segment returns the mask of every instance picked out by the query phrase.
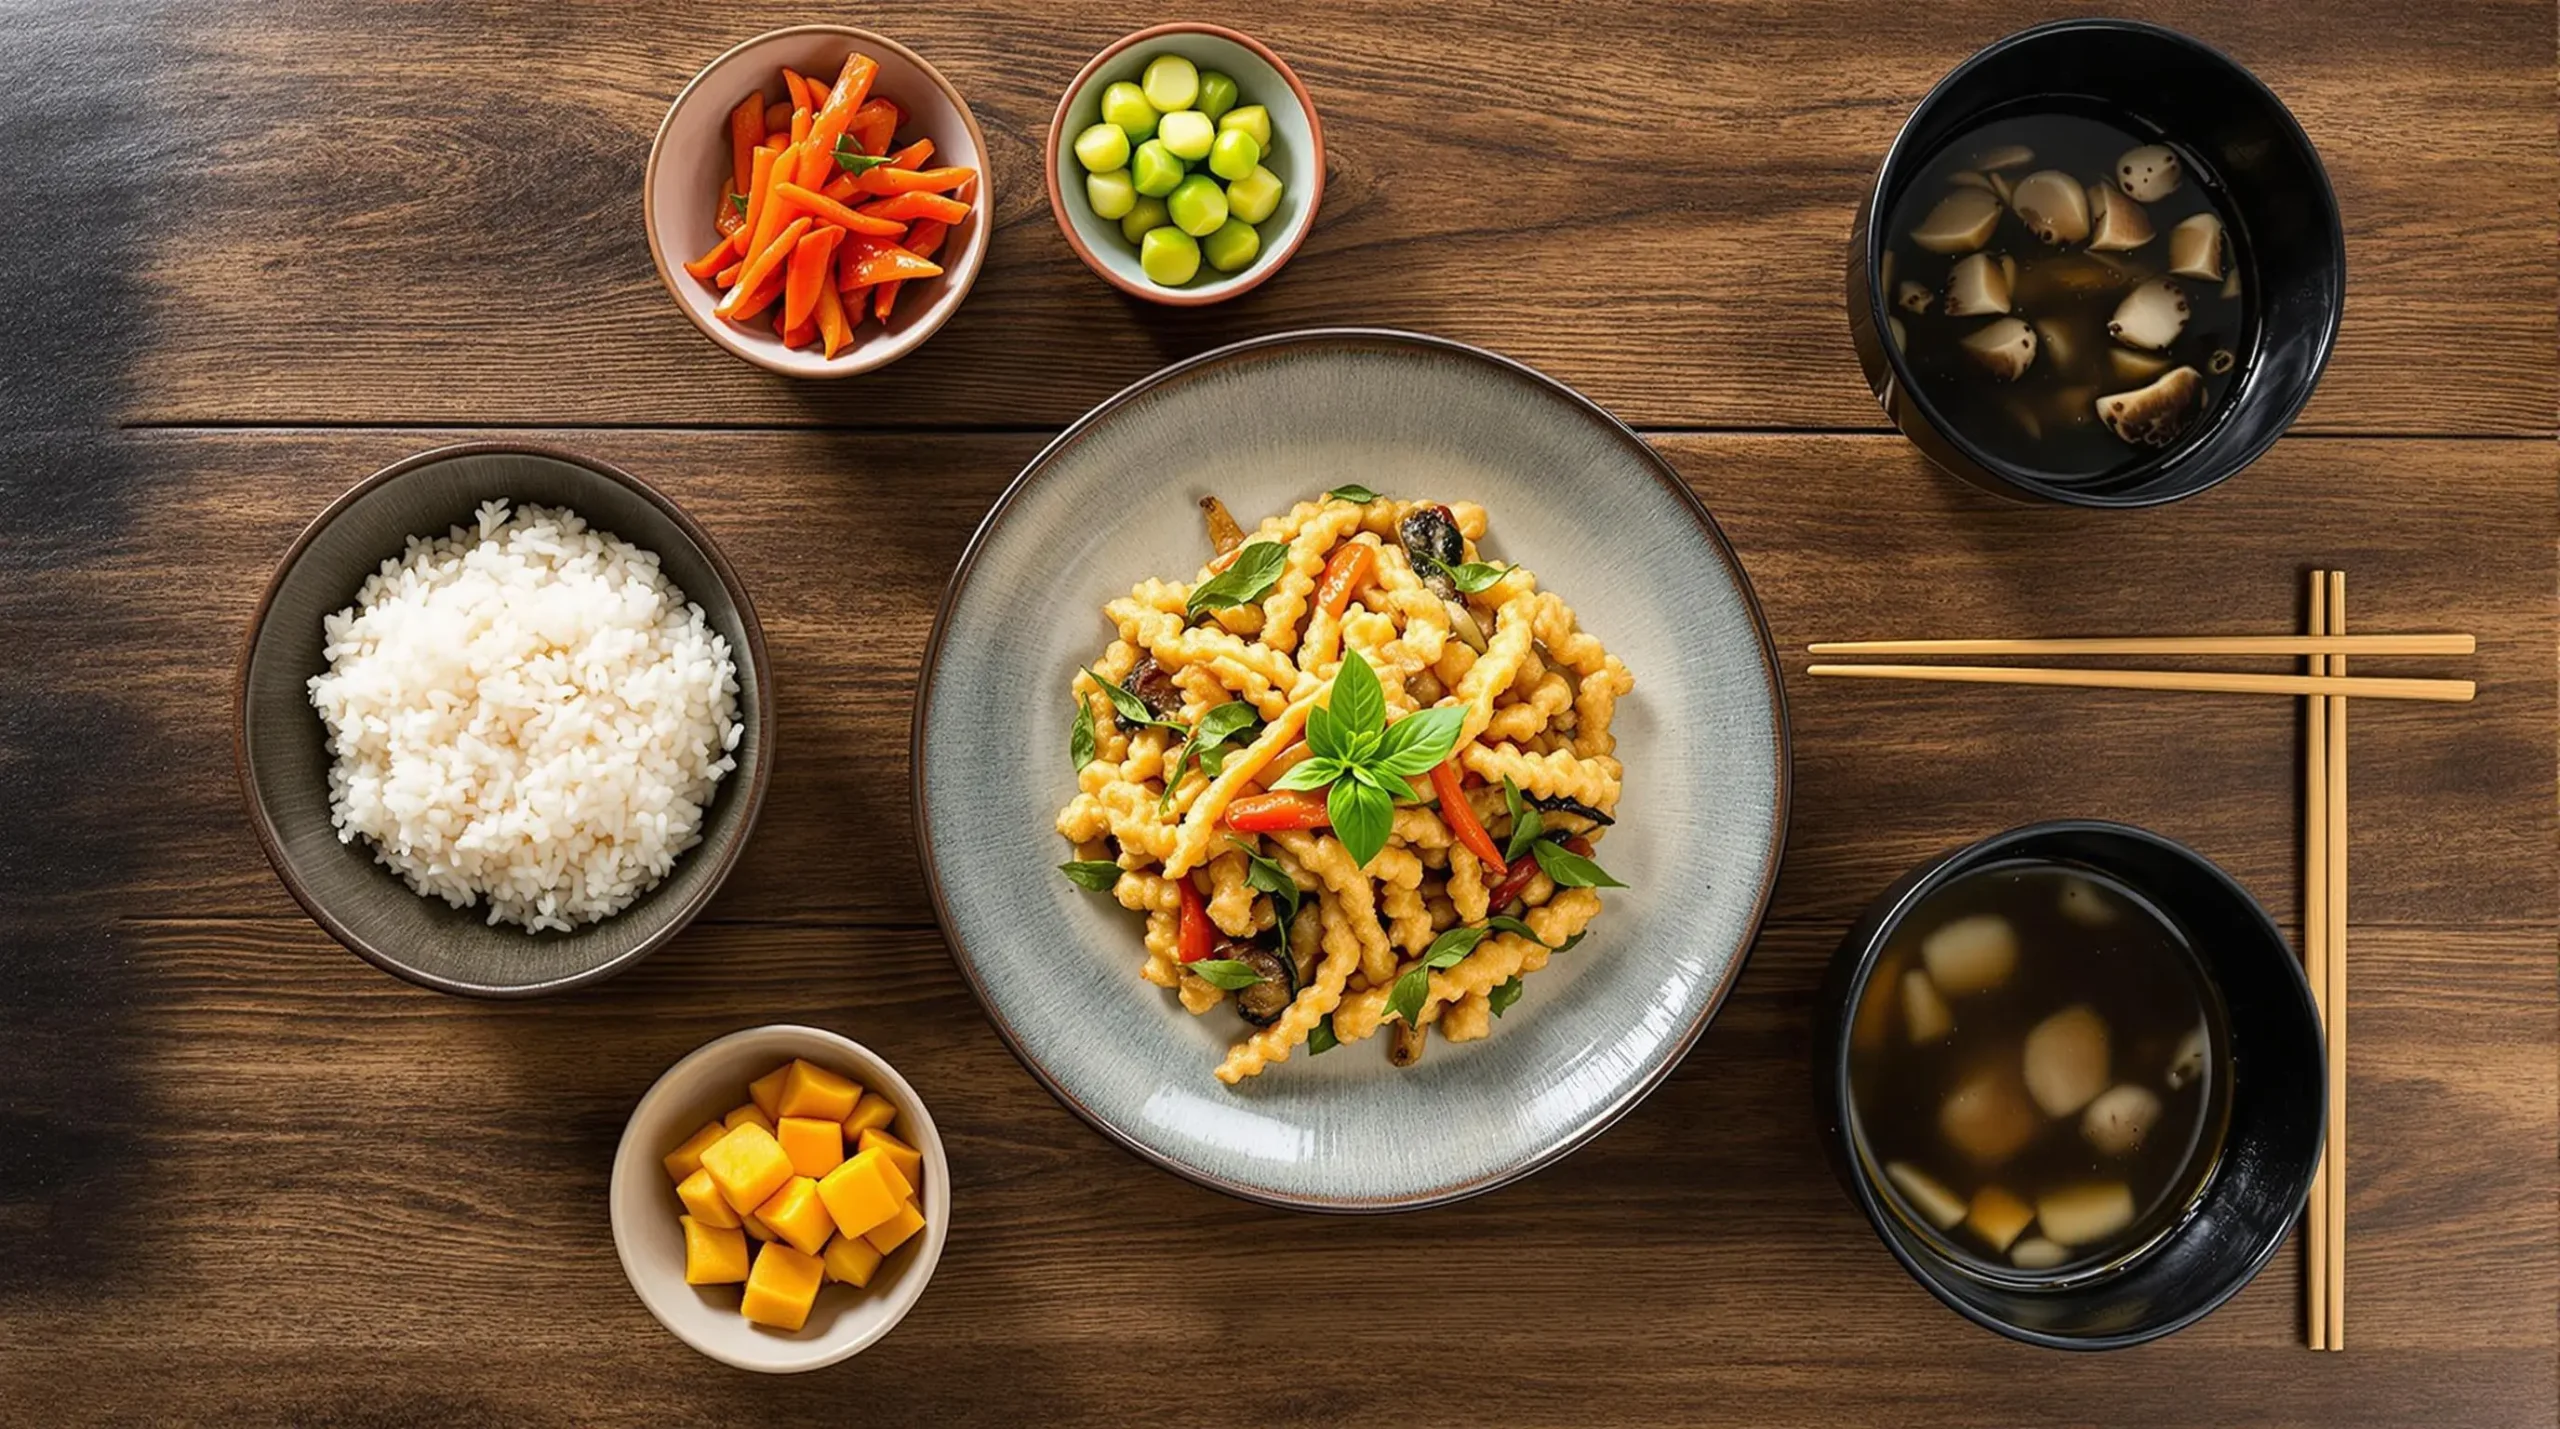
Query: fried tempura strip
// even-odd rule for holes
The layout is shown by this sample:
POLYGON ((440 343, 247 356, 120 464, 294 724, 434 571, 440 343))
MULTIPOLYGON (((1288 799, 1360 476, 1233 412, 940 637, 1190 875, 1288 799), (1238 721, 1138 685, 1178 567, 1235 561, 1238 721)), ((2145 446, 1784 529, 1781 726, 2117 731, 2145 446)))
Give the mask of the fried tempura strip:
MULTIPOLYGON (((1229 1085, 1259 1074, 1271 1063, 1283 1061, 1338 1004, 1349 975, 1362 957, 1362 943, 1336 897, 1330 893, 1318 893, 1323 954, 1310 981, 1273 1024, 1233 1047, 1214 1074, 1229 1085)), ((1347 855, 1338 856, 1347 864, 1347 855)))
POLYGON ((1189 804, 1179 827, 1162 856, 1168 877, 1186 874, 1206 856, 1229 803, 1244 786, 1255 781, 1271 758, 1299 738, 1307 713, 1323 690, 1319 688, 1296 700, 1267 724, 1257 741, 1227 759, 1219 776, 1189 804))
MULTIPOLYGON (((1487 992, 1509 978, 1543 969, 1553 946, 1583 930, 1601 906, 1595 889, 1563 889, 1545 906, 1529 910, 1524 919, 1538 935, 1537 942, 1507 933, 1489 937, 1455 967, 1430 973, 1425 1001, 1418 1020, 1425 1024, 1436 1021, 1446 1003, 1487 992)), ((1347 1043, 1374 1035, 1385 1016, 1393 980, 1345 996, 1334 1012, 1334 1029, 1338 1039, 1347 1043)), ((1411 967, 1399 968, 1398 976, 1411 967)))
POLYGON ((1539 797, 1567 796, 1606 812, 1613 812, 1621 792, 1621 769, 1614 757, 1604 756, 1582 759, 1562 750, 1537 756, 1506 745, 1478 744, 1462 747, 1460 758, 1464 767, 1498 790, 1502 778, 1511 778, 1524 792, 1539 797))

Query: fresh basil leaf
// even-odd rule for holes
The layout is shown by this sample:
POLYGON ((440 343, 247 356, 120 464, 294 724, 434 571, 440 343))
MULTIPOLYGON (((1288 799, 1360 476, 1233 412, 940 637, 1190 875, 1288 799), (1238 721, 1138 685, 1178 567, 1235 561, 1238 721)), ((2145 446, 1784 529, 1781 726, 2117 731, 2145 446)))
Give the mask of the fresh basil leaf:
POLYGON ((1543 816, 1537 808, 1522 797, 1515 782, 1507 775, 1503 779, 1506 805, 1514 826, 1505 850, 1506 859, 1517 860, 1543 831, 1543 816))
POLYGON ((1570 935, 1564 942, 1554 946, 1553 951, 1558 952, 1569 951, 1581 942, 1587 935, 1587 930, 1570 935))
POLYGON ((1291 768, 1269 787, 1276 791, 1311 790, 1322 788, 1340 779, 1346 768, 1340 760, 1321 755, 1312 755, 1291 768))
POLYGON ((1096 757, 1096 736, 1095 723, 1090 702, 1079 693, 1077 697, 1078 711, 1071 730, 1070 751, 1074 770, 1079 773, 1096 757))
POLYGON ((1460 591, 1467 594, 1480 593, 1510 573, 1511 567, 1477 562, 1466 562, 1451 564, 1433 561, 1460 591))
POLYGON ((1350 780, 1392 800, 1401 790, 1401 779, 1391 786, 1388 779, 1367 764, 1353 763, 1347 766, 1347 773, 1350 780))
POLYGON ((1305 726, 1305 740, 1313 755, 1338 759, 1346 753, 1348 742, 1345 729, 1332 711, 1324 705, 1315 705, 1309 709, 1305 726))
POLYGON ((1590 888, 1600 887, 1623 888, 1628 886, 1610 876, 1593 861, 1572 852, 1556 842, 1541 840, 1531 846, 1539 867, 1559 886, 1590 888))
POLYGON ((1522 919, 1497 913, 1486 920, 1486 927, 1492 930, 1517 935, 1539 943, 1543 946, 1543 939, 1522 919))
POLYGON ((1409 1026, 1417 1025, 1419 1014, 1428 993, 1428 970, 1426 965, 1418 964, 1397 979, 1391 990, 1387 1005, 1387 1015, 1399 1017, 1409 1026))
POLYGON ((1357 650, 1345 651, 1333 682, 1328 706, 1342 741, 1347 745, 1357 741, 1360 735, 1381 732, 1385 724, 1385 705, 1382 690, 1374 670, 1357 650))
POLYGON ((1181 723, 1158 718, 1140 698, 1119 684, 1105 679, 1086 668, 1082 672, 1105 692, 1121 721, 1136 726, 1152 726, 1177 730, 1186 729, 1181 723))
POLYGON ((1365 866, 1383 849, 1392 826, 1392 801, 1387 795, 1353 778, 1338 778, 1332 783, 1328 797, 1328 815, 1335 834, 1356 865, 1365 866))
POLYGON ((1491 989, 1488 995, 1488 1006, 1495 1017, 1501 1017, 1520 997, 1524 989, 1523 979, 1516 975, 1491 989))
POLYGON ((1110 860, 1083 860, 1060 864, 1058 869, 1074 883, 1092 892, 1108 892, 1115 886, 1123 871, 1120 865, 1110 860))
POLYGON ((1223 744, 1241 732, 1260 723, 1258 712, 1254 706, 1240 699, 1215 706, 1203 716, 1195 732, 1195 739, 1206 745, 1223 744))
POLYGON ((1308 1038, 1307 1045, 1311 1056, 1320 1055, 1333 1049, 1340 1044, 1333 1027, 1332 1015, 1328 1014, 1315 1025, 1308 1038))
POLYGON ((1258 725, 1258 713, 1253 706, 1242 701, 1230 701, 1212 709, 1190 730, 1168 765, 1168 775, 1159 807, 1168 808, 1189 767, 1195 762, 1213 778, 1222 768, 1225 756, 1224 744, 1242 729, 1258 725), (1217 761, 1213 764, 1210 757, 1214 753, 1217 761))
POLYGON ((1467 711, 1464 706, 1441 706, 1417 712, 1386 727, 1370 763, 1381 772, 1406 777, 1424 776, 1448 759, 1461 733, 1467 711))
POLYGON ((1233 991, 1259 984, 1266 979, 1249 965, 1239 960, 1216 959, 1199 961, 1184 965, 1184 971, 1224 990, 1233 991))
POLYGON ((842 172, 857 175, 889 162, 888 156, 866 155, 849 134, 838 138, 832 156, 842 172))
POLYGON ((1488 929, 1482 926, 1462 926, 1449 929, 1434 940, 1417 963, 1399 978, 1390 993, 1389 1011, 1402 1017, 1408 1025, 1414 1025, 1427 995, 1429 971, 1454 966, 1474 951, 1487 935, 1488 929))
POLYGON ((1288 928, 1299 908, 1302 891, 1287 871, 1276 860, 1256 852, 1241 840, 1230 837, 1230 843, 1247 857, 1247 885, 1273 898, 1277 916, 1275 921, 1285 941, 1288 928))
POLYGON ((1332 489, 1324 493, 1324 500, 1341 500, 1359 504, 1367 504, 1378 499, 1378 494, 1362 485, 1347 484, 1332 489))
POLYGON ((748 211, 748 199, 746 195, 733 192, 727 196, 736 213, 742 216, 748 211))
POLYGON ((1186 618, 1195 620, 1205 612, 1239 606, 1261 599, 1276 582, 1286 565, 1288 546, 1274 541, 1257 541, 1243 546, 1229 567, 1193 589, 1186 603, 1186 618))

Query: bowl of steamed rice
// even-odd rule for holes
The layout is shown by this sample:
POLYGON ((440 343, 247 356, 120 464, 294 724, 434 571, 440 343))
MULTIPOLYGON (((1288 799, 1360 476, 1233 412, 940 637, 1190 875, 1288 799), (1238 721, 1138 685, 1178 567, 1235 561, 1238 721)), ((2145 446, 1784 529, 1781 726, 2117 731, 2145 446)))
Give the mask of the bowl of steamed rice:
POLYGON ((772 710, 761 629, 736 575, 706 533, 661 493, 626 473, 554 449, 473 444, 423 453, 380 471, 322 512, 283 558, 253 621, 236 681, 236 755, 251 820, 288 891, 338 941, 389 972, 446 992, 509 997, 553 991, 609 976, 654 951, 698 914, 738 858, 761 801, 771 760, 772 710))

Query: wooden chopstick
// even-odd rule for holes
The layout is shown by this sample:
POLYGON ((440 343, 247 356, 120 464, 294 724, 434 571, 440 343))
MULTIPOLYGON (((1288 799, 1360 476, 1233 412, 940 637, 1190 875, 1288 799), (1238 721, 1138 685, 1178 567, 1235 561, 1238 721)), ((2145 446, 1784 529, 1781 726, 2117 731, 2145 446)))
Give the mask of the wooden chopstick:
POLYGON ((2075 638, 1884 640, 1812 643, 1807 653, 1818 655, 1992 656, 2000 655, 2255 655, 2278 656, 2344 654, 2376 656, 2470 655, 2476 652, 2475 637, 2460 633, 2342 635, 2332 632, 2322 635, 2162 636, 2075 638))
POLYGON ((2317 695, 2433 701, 2466 702, 2475 698, 2475 683, 2468 680, 2225 673, 2221 672, 1878 664, 1814 664, 1806 668, 1809 676, 1972 683, 2294 696, 2317 695))
MULTIPOLYGON (((2303 952, 2304 972, 2325 1034, 2329 1024, 2326 975, 2328 903, 2327 858, 2328 799, 2326 742, 2329 696, 2313 695, 2306 700, 2304 837, 2303 952)), ((2322 1158, 2316 1165, 2306 1216, 2306 1301, 2308 1345, 2315 1350, 2328 1349, 2327 1257, 2330 1238, 2327 1209, 2328 1153, 2325 1143, 2322 1158)), ((2312 637, 2328 634, 2326 571, 2315 570, 2310 574, 2306 629, 2312 637)), ((2312 653, 2306 660, 2306 672, 2314 676, 2327 674, 2326 656, 2312 653)))
MULTIPOLYGON (((2346 1224, 2347 1126, 2345 1113, 2348 1012, 2346 957, 2349 915, 2348 850, 2347 700, 2327 701, 2327 951, 2325 970, 2327 989, 2327 1145, 2328 1149, 2326 1307, 2327 1349, 2338 1352, 2344 1348, 2344 1248, 2346 1224)), ((2345 573, 2334 569, 2328 573, 2329 632, 2340 635, 2346 629, 2345 573)), ((2326 657, 2331 677, 2345 677, 2347 660, 2343 654, 2326 657)))

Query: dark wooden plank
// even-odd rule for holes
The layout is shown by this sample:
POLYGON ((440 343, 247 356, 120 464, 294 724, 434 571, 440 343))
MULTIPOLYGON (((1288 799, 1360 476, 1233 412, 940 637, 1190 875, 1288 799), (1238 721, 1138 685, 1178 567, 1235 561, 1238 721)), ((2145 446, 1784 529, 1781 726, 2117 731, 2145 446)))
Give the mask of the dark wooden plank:
MULTIPOLYGON (((1846 0, 1708 7, 1526 5, 1483 0, 1309 6, 1242 0, 1220 16, 1268 38, 1302 69, 1326 121, 1332 170, 1320 225, 1288 273, 1246 298, 1202 313, 1173 313, 1125 300, 1080 268, 1055 230, 1040 182, 1039 147, 1058 94, 1086 57, 1139 18, 1111 7, 884 3, 857 16, 934 58, 973 101, 992 147, 1001 227, 974 298, 947 330, 895 370, 860 382, 787 384, 730 359, 696 336, 656 284, 638 222, 639 171, 666 102, 700 64, 765 23, 845 17, 819 6, 745 13, 658 0, 509 9, 503 22, 457 25, 449 9, 308 0, 287 10, 182 0, 159 17, 168 41, 139 53, 100 129, 123 137, 109 204, 83 207, 141 306, 123 413, 154 422, 717 423, 1061 423, 1165 361, 1247 335, 1328 322, 1408 326, 1486 344, 1554 371, 1641 425, 1878 427, 1846 340, 1839 249, 1871 170, 1919 95, 1973 48, 2052 12, 2021 0, 1878 7, 1846 0)), ((2560 163, 2550 120, 2554 38, 2548 7, 2517 2, 2410 9, 2387 0, 2246 8, 2171 0, 2128 7, 2207 37, 2255 68, 2293 107, 2327 158, 2348 220, 2351 285, 2345 335, 2307 426, 2357 432, 2548 433, 2560 402, 2560 287, 2548 258, 2551 203, 2560 163)), ((87 183, 87 144, 58 149, 87 183)))
MULTIPOLYGON (((2483 694, 2472 706, 2359 705, 2355 716, 2356 916, 2370 923, 2549 918, 2560 903, 2552 866, 2554 459, 2549 443, 2296 440, 2210 496, 2154 512, 2096 513, 2007 505, 1940 477, 1893 437, 1674 437, 1659 443, 1719 514, 1753 576, 1789 668, 1796 755, 1793 826, 1778 915, 1844 919, 1912 863, 1954 843, 2037 817, 2121 817, 2187 840, 2230 867, 2281 917, 2292 918, 2297 884, 2295 715, 2280 702, 1804 680, 1806 642, 1903 634, 2282 630, 2294 618, 2305 563, 2343 564, 2366 628, 2457 628, 2481 636, 2480 656, 2456 665, 2370 666, 2475 676, 2483 694), (2427 511, 2424 543, 2408 540, 2411 510, 2427 511)), ((992 497, 1039 443, 1035 437, 585 432, 564 439, 664 484, 723 540, 764 615, 778 675, 781 765, 754 843, 710 915, 722 919, 929 922, 910 843, 906 746, 913 679, 948 570, 992 497), (866 830, 861 866, 811 863, 818 850, 843 850, 846 829, 866 830)), ((240 825, 224 720, 210 716, 271 560, 340 487, 405 452, 471 433, 156 433, 131 441, 139 485, 116 553, 25 591, 0 590, 0 634, 46 645, 75 609, 80 650, 45 679, 93 718, 154 734, 132 751, 149 797, 63 810, 62 829, 103 847, 134 831, 156 855, 123 886, 142 912, 265 914, 293 910, 240 825)))

